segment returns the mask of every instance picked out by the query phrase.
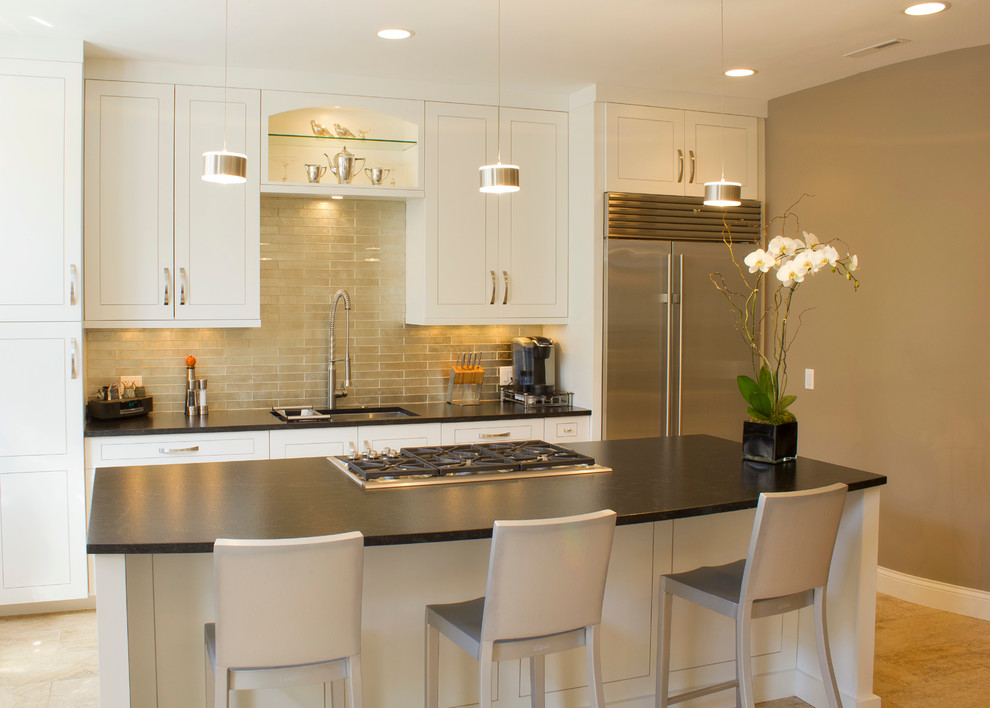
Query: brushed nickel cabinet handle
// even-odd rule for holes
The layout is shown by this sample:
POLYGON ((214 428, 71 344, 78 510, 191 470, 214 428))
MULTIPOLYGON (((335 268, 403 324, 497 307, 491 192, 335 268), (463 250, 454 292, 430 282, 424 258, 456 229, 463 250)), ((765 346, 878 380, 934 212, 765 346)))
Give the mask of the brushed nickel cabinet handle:
POLYGON ((678 148, 677 152, 678 154, 679 168, 677 180, 677 183, 681 183, 683 179, 684 173, 684 154, 682 150, 678 148))
POLYGON ((78 270, 77 266, 74 264, 70 264, 69 268, 70 272, 70 285, 69 302, 70 306, 74 306, 78 304, 77 296, 78 270))
POLYGON ((78 379, 78 368, 77 364, 78 354, 78 340, 75 338, 71 338, 70 342, 71 350, 71 354, 70 375, 71 379, 78 379))
POLYGON ((163 305, 168 306, 170 303, 170 291, 171 277, 169 268, 165 267, 164 272, 165 284, 163 305))
POLYGON ((504 432, 496 433, 479 433, 478 438, 502 438, 509 437, 511 433, 508 431, 504 432))
POLYGON ((158 449, 159 454, 170 454, 190 452, 196 452, 200 450, 200 446, 198 445, 182 448, 167 448, 163 447, 158 449))
POLYGON ((491 297, 489 305, 495 305, 496 287, 497 285, 496 272, 493 270, 490 271, 492 283, 491 297))
POLYGON ((696 168, 696 159, 694 150, 689 151, 691 163, 691 169, 689 183, 693 184, 695 180, 696 168))
POLYGON ((185 268, 179 268, 180 280, 180 306, 186 305, 186 292, 187 280, 188 280, 185 268))
POLYGON ((509 291, 509 277, 507 271, 503 270, 504 287, 504 291, 502 304, 505 305, 507 304, 508 295, 509 291))

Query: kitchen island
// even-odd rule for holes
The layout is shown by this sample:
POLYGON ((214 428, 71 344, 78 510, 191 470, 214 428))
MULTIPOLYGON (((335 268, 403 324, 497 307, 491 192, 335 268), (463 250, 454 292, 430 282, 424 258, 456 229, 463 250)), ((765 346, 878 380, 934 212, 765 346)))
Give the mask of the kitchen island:
MULTIPOLYGON (((829 592, 829 619, 837 676, 846 706, 880 705, 872 690, 872 673, 878 498, 882 476, 804 458, 774 467, 742 463, 738 443, 705 436, 571 444, 613 471, 565 477, 508 480, 406 489, 363 490, 323 458, 109 468, 96 471, 88 549, 96 558, 102 706, 196 706, 205 703, 201 624, 212 619, 212 544, 219 537, 271 538, 328 534, 360 529, 367 539, 363 644, 365 701, 368 708, 422 704, 423 605, 483 595, 491 530, 494 519, 554 517, 612 507, 618 524, 606 594, 602 652, 608 702, 652 706, 654 673, 656 580, 660 574, 743 557, 759 492, 786 491, 845 482, 850 488, 837 543, 829 592)), ((803 612, 760 621, 754 640, 757 697, 763 699, 794 695, 823 706, 809 615, 803 612)), ((719 680, 732 671, 732 625, 683 606, 675 607, 673 683, 719 680)), ((441 655, 441 705, 456 706, 476 701, 476 671, 470 660, 445 645, 441 655)), ((564 654, 547 663, 548 705, 581 705, 585 700, 581 657, 564 654)), ((528 704, 528 670, 514 662, 502 662, 497 673, 499 705, 528 704)), ((321 691, 293 690, 294 706, 321 706, 321 691)), ((258 695, 235 705, 273 705, 274 696, 258 695)))

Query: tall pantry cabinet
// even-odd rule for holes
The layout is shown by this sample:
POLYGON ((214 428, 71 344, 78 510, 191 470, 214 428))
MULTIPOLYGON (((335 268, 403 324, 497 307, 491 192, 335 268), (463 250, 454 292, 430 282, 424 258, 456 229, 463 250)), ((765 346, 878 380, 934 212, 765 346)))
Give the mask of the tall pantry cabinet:
POLYGON ((0 406, 0 605, 83 598, 87 593, 85 494, 83 459, 83 403, 81 281, 82 65, 78 62, 0 59, 0 164, 4 165, 0 180, 0 302, 0 384, 5 405, 0 406))

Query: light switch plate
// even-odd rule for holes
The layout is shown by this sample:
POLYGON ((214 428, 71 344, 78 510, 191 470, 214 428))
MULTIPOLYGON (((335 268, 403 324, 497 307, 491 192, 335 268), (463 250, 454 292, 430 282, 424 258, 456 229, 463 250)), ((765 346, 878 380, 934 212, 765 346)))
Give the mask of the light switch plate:
POLYGON ((814 390, 814 369, 805 369, 805 381, 804 383, 805 389, 814 390))
POLYGON ((498 368, 499 374, 499 385, 507 385, 512 382, 513 366, 502 366, 498 368))

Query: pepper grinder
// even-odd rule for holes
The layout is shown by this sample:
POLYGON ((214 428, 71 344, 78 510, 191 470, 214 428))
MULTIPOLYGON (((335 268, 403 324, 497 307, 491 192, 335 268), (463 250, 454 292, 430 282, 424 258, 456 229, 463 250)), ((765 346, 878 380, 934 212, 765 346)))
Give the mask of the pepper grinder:
POLYGON ((194 356, 190 355, 185 360, 187 371, 186 406, 186 413, 187 417, 192 417, 200 414, 198 394, 196 388, 195 368, 196 360, 194 356))

